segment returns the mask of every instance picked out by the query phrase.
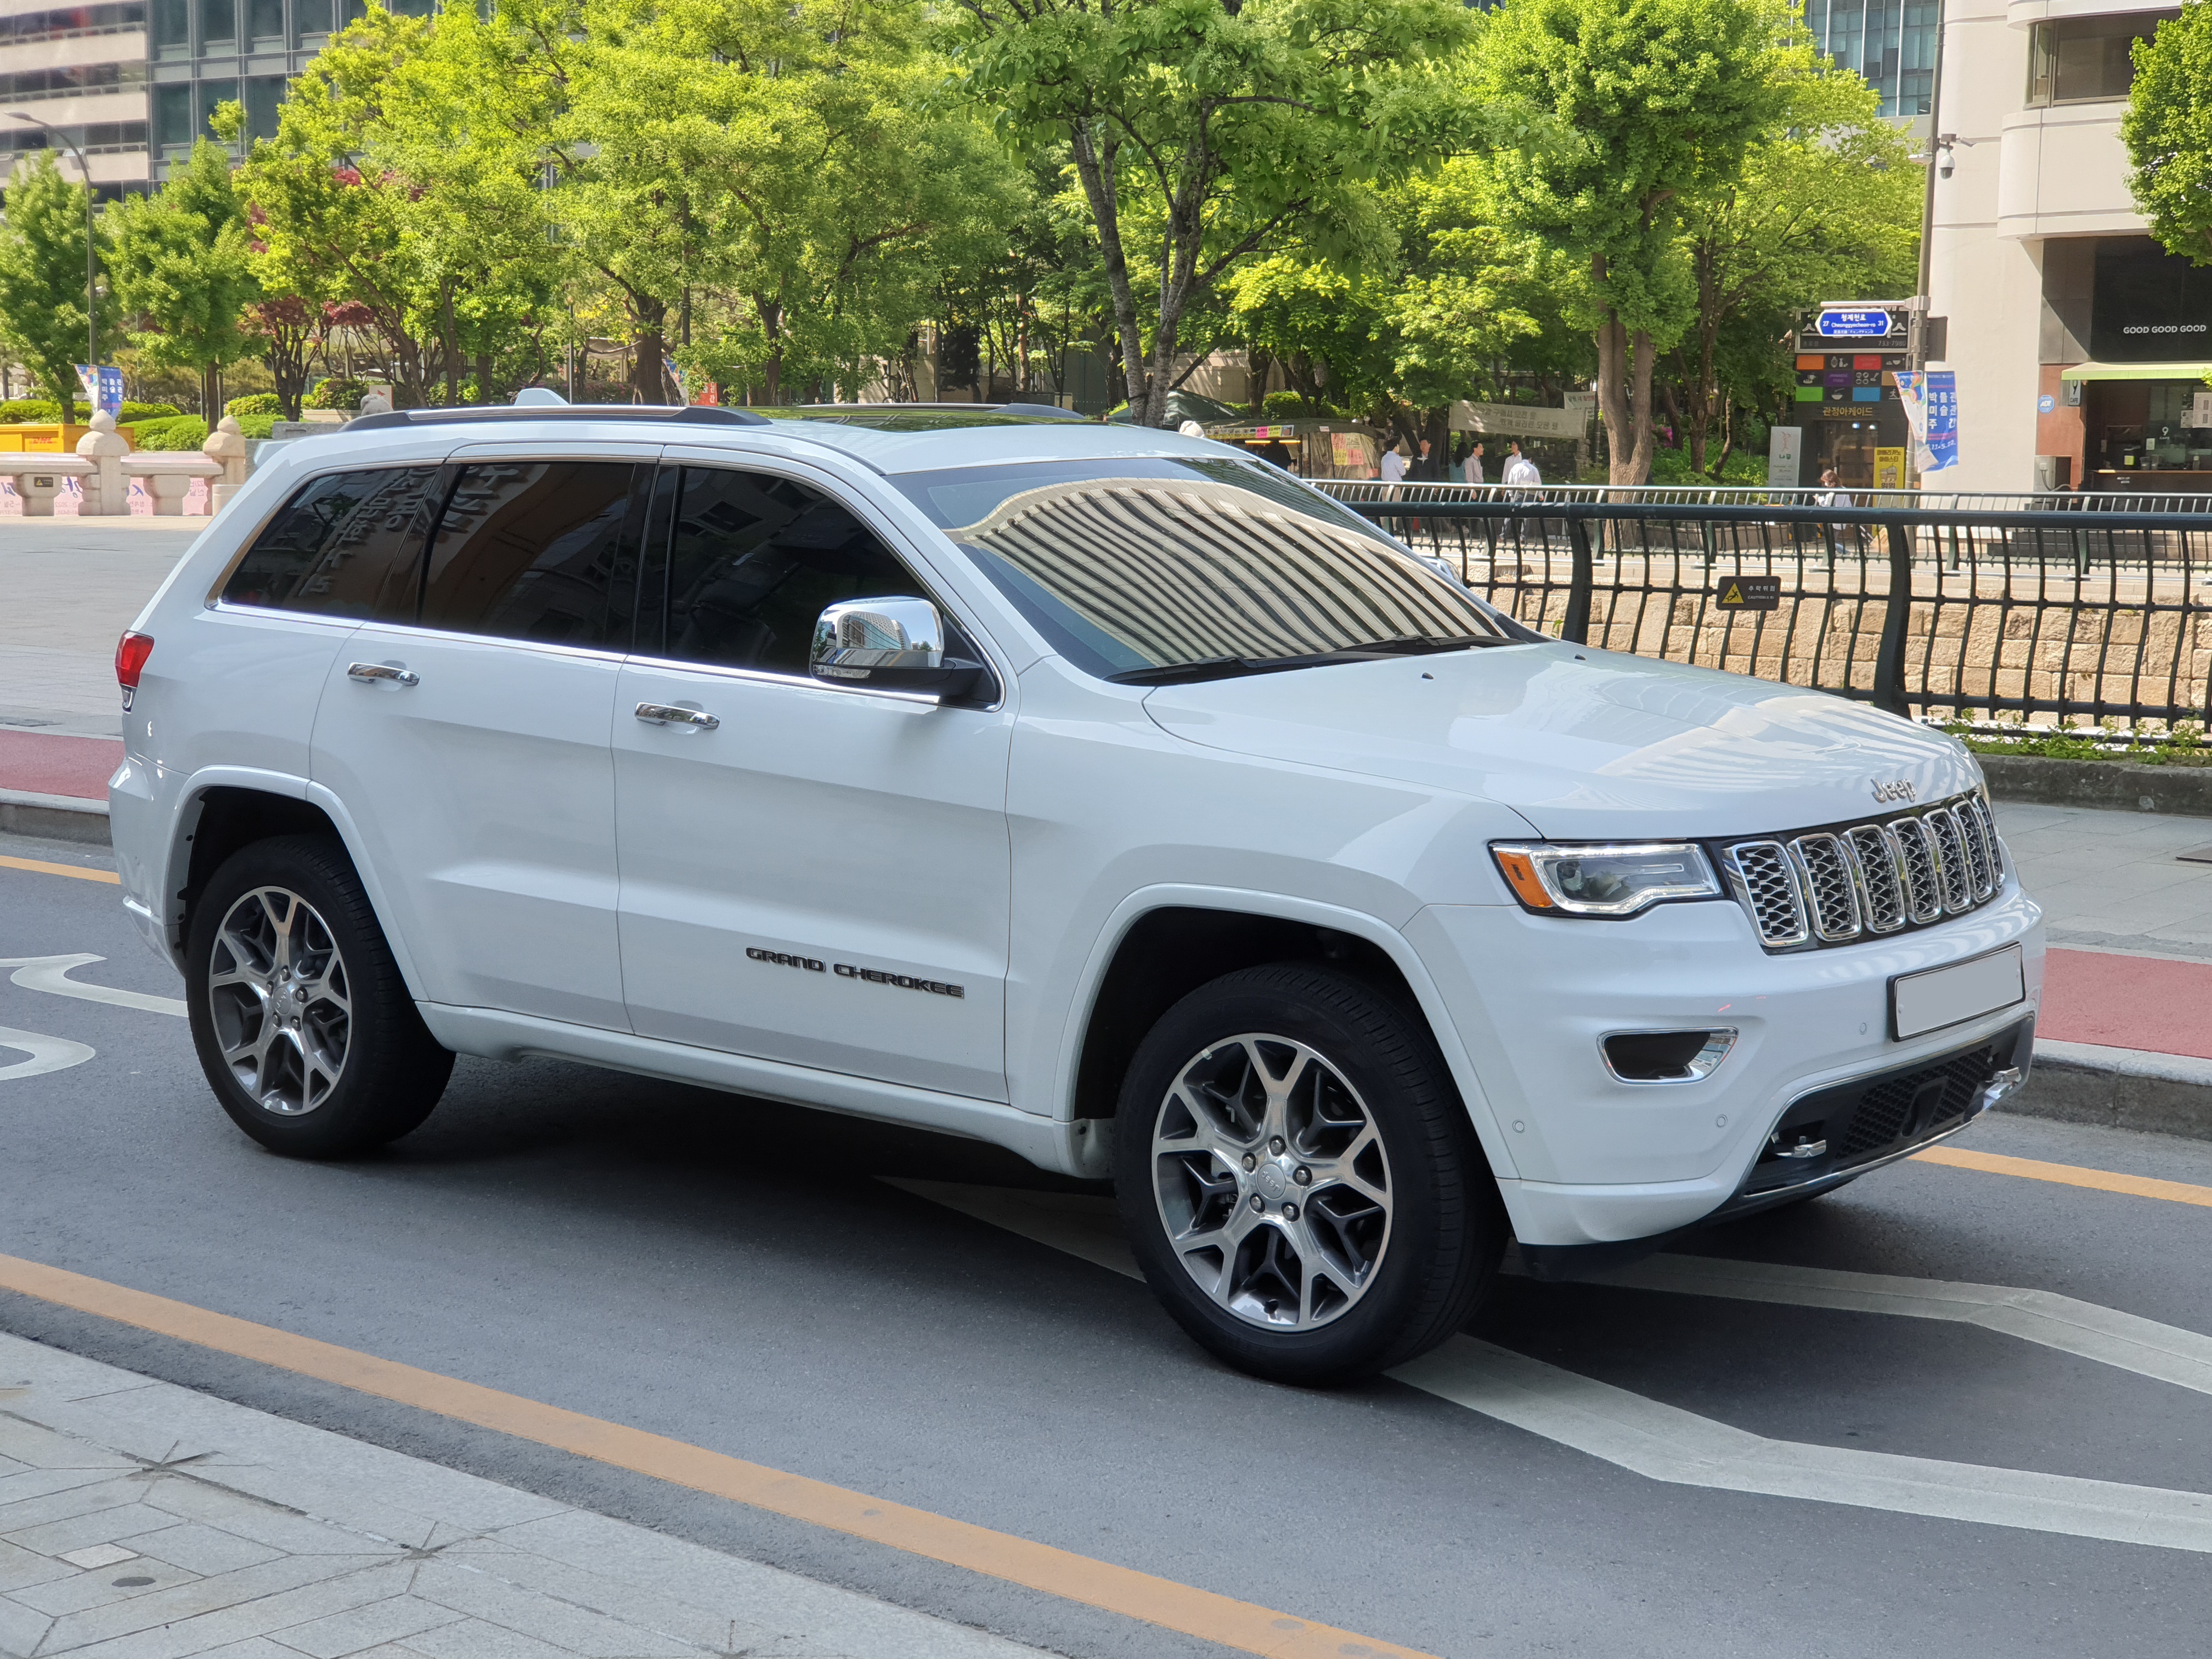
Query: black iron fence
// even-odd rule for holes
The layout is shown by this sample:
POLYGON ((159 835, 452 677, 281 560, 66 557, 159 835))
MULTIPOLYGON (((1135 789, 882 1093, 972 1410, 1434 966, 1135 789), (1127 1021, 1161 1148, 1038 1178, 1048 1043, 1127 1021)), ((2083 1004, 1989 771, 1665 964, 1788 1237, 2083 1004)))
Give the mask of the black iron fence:
POLYGON ((1754 492, 1705 492, 1698 500, 1617 499, 1593 492, 1503 492, 1352 484, 1328 492, 1452 571, 1494 605, 1529 625, 1584 644, 1721 668, 1867 700, 1894 711, 1937 718, 2039 717, 2134 726, 2207 720, 2212 702, 2212 501, 2130 498, 2125 512, 2064 495, 2001 498, 2006 504, 1866 506, 1759 500, 1754 492))

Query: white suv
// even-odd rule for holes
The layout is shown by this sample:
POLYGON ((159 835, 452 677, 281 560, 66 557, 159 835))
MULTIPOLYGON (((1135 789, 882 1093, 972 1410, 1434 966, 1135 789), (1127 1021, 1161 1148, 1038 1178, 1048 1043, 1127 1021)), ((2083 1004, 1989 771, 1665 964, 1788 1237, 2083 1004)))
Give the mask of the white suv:
POLYGON ((267 1147, 306 1158, 352 1155, 410 1132, 439 1098, 454 1055, 549 1055, 978 1138, 1062 1174, 1115 1179, 1132 1244, 1167 1310, 1214 1353, 1264 1376, 1318 1382, 1400 1363, 1462 1323, 1511 1235, 1540 1270, 1570 1270, 1697 1223, 1813 1195, 1959 1128, 2022 1076, 2042 972, 2038 909, 2008 872, 1972 758, 1948 738, 1840 698, 1543 638, 1488 608, 1350 511, 1235 449, 1158 432, 1013 416, 849 410, 832 418, 536 407, 389 414, 290 447, 258 471, 186 556, 121 644, 129 753, 110 793, 127 908, 185 979, 197 1048, 223 1107, 267 1147))

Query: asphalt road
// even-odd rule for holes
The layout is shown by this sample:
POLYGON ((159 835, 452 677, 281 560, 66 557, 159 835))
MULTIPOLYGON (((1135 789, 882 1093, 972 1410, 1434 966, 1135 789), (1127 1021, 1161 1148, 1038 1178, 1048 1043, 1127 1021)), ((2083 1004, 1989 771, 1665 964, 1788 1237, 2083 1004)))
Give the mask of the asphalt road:
MULTIPOLYGON (((1094 1262, 888 1184, 884 1177, 1073 1194, 1072 1215, 1097 1194, 965 1143, 544 1061, 506 1067, 465 1059, 431 1122, 378 1158, 340 1165, 289 1164, 263 1152, 224 1120, 198 1074, 182 1018, 23 988, 0 965, 0 1026, 90 1046, 95 1056, 68 1068, 0 1079, 0 1251, 362 1350, 1441 1655, 2203 1655, 2212 1554, 1915 1513, 1865 1498, 1855 1504, 1663 1480, 1395 1379, 1335 1394, 1274 1389, 1224 1370, 1185 1341, 1139 1285, 1094 1262)), ((1818 1475, 1838 1449, 1967 1465, 2212 1494, 2212 1395, 1956 1322, 1644 1290, 1506 1279, 1469 1330, 1480 1342, 1771 1440, 1818 1475)), ((1200 1641, 22 1297, 0 1295, 0 1328, 1081 1656, 1219 1654, 1200 1641)), ((1705 1235, 1694 1250, 1715 1257, 2050 1291, 2190 1332, 2212 1334, 2212 1210, 1979 1171, 1909 1162, 1812 1205, 1705 1235)), ((183 988, 131 933, 112 886, 0 867, 0 958, 94 953, 77 981, 170 998, 183 988)), ((2076 1165, 2212 1185, 2212 1145, 2010 1119, 1980 1125, 1960 1145, 2076 1165)), ((0 855, 94 865, 84 849, 0 838, 0 855)))

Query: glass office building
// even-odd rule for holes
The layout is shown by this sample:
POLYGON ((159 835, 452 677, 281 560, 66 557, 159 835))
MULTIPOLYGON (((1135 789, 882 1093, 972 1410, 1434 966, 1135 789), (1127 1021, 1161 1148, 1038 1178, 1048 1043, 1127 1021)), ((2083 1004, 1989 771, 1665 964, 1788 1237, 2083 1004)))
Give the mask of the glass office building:
POLYGON ((1932 106, 1939 9, 1937 0, 1807 0, 1803 18, 1821 48, 1840 67, 1857 70, 1879 94, 1882 116, 1904 122, 1929 116, 1932 106))

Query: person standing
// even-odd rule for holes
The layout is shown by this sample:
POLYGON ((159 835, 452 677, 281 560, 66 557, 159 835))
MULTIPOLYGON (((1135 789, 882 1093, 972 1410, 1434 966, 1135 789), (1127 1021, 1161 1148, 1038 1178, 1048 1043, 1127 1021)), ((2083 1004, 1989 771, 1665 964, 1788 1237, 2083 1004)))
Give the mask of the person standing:
POLYGON ((1509 441, 1509 452, 1501 482, 1507 487, 1518 488, 1540 487, 1542 483, 1540 471, 1533 461, 1523 453, 1517 441, 1509 441))
POLYGON ((1462 468, 1464 480, 1470 486, 1481 486, 1486 483, 1484 469, 1485 445, 1478 438, 1471 446, 1465 458, 1462 468))
POLYGON ((1395 487, 1401 483, 1407 474, 1406 459, 1399 444, 1395 442, 1384 451, 1380 460, 1377 476, 1385 485, 1392 487, 1389 493, 1394 498, 1397 492, 1395 487))
POLYGON ((1424 438, 1419 441, 1417 454, 1409 470, 1409 477, 1414 481, 1425 483, 1440 482, 1442 478, 1442 467, 1432 454, 1432 447, 1430 440, 1424 438))

